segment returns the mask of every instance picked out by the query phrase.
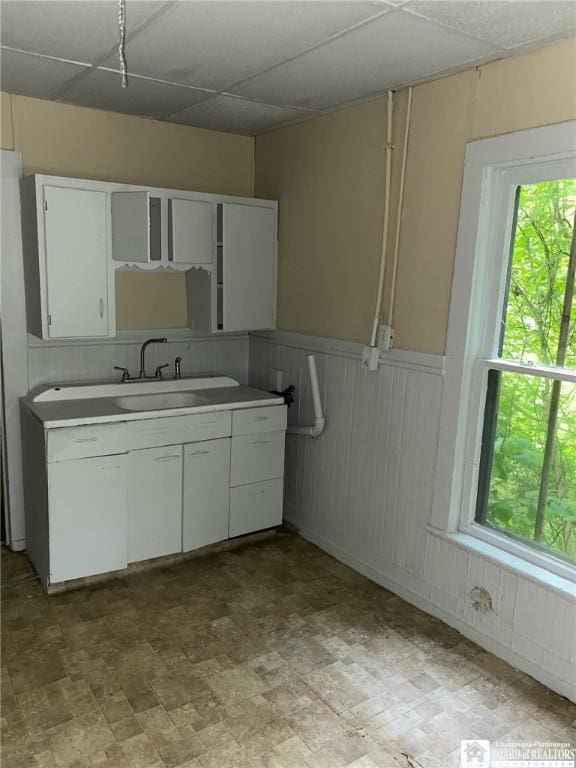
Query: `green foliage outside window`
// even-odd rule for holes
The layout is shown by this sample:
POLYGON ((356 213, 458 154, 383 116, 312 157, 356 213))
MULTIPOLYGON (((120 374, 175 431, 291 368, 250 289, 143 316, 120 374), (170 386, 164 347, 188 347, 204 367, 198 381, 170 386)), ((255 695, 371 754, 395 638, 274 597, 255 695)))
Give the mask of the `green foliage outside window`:
MULTIPOLYGON (((483 482, 488 484, 484 496, 480 487, 477 521, 529 541, 568 559, 576 560, 576 385, 536 376, 504 372, 492 372, 492 401, 489 392, 484 437, 483 460, 487 467, 483 482)), ((576 371, 576 330, 575 303, 570 291, 573 281, 574 257, 571 253, 576 209, 576 179, 569 179, 523 186, 519 191, 500 357, 532 364, 563 367, 576 371)))

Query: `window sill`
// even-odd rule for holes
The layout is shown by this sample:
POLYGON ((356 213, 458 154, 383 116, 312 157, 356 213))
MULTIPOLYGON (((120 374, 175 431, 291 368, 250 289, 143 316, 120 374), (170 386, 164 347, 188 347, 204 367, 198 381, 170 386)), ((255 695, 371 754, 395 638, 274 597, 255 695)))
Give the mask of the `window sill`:
MULTIPOLYGON (((541 566, 528 561, 503 549, 466 532, 447 532, 428 526, 429 533, 473 554, 480 556, 511 572, 536 583, 540 586, 551 590, 572 602, 576 602, 576 585, 572 578, 561 576, 541 566)), ((566 565, 567 572, 571 572, 571 565, 566 565)), ((573 575, 576 579, 576 571, 573 575)))

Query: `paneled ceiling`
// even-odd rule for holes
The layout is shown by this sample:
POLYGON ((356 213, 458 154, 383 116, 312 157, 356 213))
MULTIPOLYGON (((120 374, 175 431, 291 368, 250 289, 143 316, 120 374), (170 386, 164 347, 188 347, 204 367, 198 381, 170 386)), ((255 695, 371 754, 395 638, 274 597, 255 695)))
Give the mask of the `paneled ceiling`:
POLYGON ((114 0, 4 0, 1 4, 1 89, 30 96, 249 135, 256 134, 355 102, 370 99, 386 91, 542 45, 576 33, 576 3, 572 0, 177 0, 127 0, 127 57, 130 87, 122 90, 118 59, 118 6, 114 0))

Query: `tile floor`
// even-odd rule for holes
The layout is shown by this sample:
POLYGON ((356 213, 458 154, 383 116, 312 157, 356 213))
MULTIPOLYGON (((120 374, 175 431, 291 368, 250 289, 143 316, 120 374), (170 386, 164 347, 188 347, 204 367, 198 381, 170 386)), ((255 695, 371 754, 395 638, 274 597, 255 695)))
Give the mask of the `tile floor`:
POLYGON ((295 535, 281 534, 259 543, 49 597, 28 577, 30 570, 26 557, 3 551, 2 767, 7 768, 41 767, 160 768, 340 768, 434 768, 458 765, 460 739, 576 741, 576 707, 466 640, 452 630, 359 575, 295 535))

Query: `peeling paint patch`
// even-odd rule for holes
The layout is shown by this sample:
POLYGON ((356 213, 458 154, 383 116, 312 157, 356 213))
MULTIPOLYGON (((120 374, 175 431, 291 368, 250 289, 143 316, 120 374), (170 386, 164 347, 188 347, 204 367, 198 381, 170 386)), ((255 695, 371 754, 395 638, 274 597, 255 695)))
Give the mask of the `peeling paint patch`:
POLYGON ((484 614, 493 613, 494 611, 491 594, 484 587, 476 586, 470 590, 470 597, 473 608, 477 611, 484 614))

